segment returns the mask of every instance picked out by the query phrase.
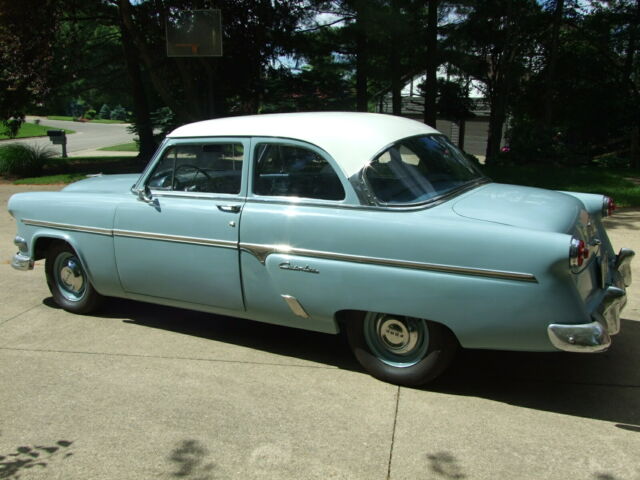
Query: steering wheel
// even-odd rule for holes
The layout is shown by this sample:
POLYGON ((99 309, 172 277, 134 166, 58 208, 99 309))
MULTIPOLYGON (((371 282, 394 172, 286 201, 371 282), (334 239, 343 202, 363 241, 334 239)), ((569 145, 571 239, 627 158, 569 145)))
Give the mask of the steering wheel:
POLYGON ((195 165, 189 164, 183 164, 176 167, 174 173, 174 183, 173 188, 174 190, 183 189, 183 186, 186 185, 184 188, 185 191, 192 189, 196 187, 195 180, 198 174, 201 173, 208 179, 206 180, 212 181, 212 177, 204 170, 195 165), (194 169, 195 173, 190 182, 178 182, 177 177, 178 173, 182 169, 194 169))

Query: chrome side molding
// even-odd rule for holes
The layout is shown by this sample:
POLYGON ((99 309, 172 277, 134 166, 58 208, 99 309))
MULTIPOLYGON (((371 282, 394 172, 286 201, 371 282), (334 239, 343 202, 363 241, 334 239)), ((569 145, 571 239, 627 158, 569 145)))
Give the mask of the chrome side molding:
POLYGON ((290 295, 284 295, 280 295, 285 301, 291 310, 295 315, 306 319, 311 318, 296 298, 290 295))
POLYGON ((375 257, 305 249, 292 247, 288 245, 269 245, 240 242, 240 249, 249 253, 256 257, 260 263, 265 264, 267 257, 272 254, 284 254, 354 263, 369 264, 381 266, 403 268, 453 274, 485 277, 497 279, 535 283, 539 282, 533 274, 527 273, 448 265, 375 257))

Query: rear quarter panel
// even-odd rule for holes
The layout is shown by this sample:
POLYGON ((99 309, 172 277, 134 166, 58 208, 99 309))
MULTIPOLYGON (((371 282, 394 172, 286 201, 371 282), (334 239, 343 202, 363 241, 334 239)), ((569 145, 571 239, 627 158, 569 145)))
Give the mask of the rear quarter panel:
POLYGON ((331 208, 297 205, 282 206, 248 202, 243 212, 241 227, 241 247, 244 242, 266 245, 282 245, 319 251, 361 256, 370 259, 389 259, 510 272, 529 273, 536 277, 534 282, 492 278, 476 275, 440 272, 346 261, 285 253, 268 255, 263 266, 256 256, 247 251, 240 253, 247 310, 265 318, 277 314, 279 323, 322 331, 336 331, 335 314, 342 310, 376 311, 424 318, 442 323, 451 329, 464 347, 518 350, 553 350, 545 329, 550 322, 579 323, 589 316, 568 273, 568 254, 570 235, 530 230, 458 217, 452 212, 450 203, 420 211, 393 211, 331 208), (282 294, 295 296, 311 316, 310 320, 292 316, 281 298, 282 294), (286 262, 316 270, 315 274, 302 271, 283 270, 280 265, 286 262))

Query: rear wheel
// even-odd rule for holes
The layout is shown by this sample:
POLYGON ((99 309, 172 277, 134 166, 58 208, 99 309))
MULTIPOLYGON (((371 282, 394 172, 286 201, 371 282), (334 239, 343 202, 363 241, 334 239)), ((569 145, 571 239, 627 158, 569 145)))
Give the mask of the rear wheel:
POLYGON ((49 250, 46 257, 45 269, 48 286, 56 303, 64 309, 72 313, 83 314, 91 312, 99 306, 103 299, 101 295, 95 291, 88 278, 76 253, 67 243, 56 243, 49 250))
POLYGON ((455 355, 458 344, 453 334, 445 327, 439 324, 422 319, 411 317, 372 312, 354 314, 347 322, 347 333, 350 345, 358 361, 372 376, 390 383, 407 386, 418 386, 426 384, 437 377, 449 364, 455 355))

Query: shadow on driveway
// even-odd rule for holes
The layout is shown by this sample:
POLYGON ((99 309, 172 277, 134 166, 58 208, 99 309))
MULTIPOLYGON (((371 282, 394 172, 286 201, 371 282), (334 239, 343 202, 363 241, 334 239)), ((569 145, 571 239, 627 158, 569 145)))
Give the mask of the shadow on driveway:
MULTIPOLYGON (((542 353, 471 350, 461 350, 451 367, 435 382, 425 387, 424 391, 483 398, 521 407, 612 422, 622 429, 640 433, 640 348, 640 322, 622 319, 622 331, 615 337, 611 350, 600 354, 542 353)), ((318 333, 239 319, 121 299, 110 299, 98 316, 105 318, 124 319, 124 322, 198 337, 319 363, 352 371, 363 371, 353 357, 343 336, 318 333)), ((49 297, 43 302, 49 307, 58 308, 49 297)))

